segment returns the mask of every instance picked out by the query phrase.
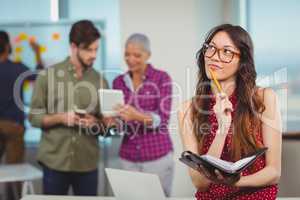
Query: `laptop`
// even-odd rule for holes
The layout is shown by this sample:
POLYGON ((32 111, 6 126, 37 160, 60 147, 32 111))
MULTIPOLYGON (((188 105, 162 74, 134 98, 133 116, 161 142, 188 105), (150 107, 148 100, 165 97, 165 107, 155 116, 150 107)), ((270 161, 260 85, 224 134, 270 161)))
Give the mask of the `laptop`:
POLYGON ((164 193, 158 176, 154 174, 150 174, 138 172, 121 170, 117 169, 106 168, 105 170, 107 175, 114 194, 117 200, 167 200, 164 193))

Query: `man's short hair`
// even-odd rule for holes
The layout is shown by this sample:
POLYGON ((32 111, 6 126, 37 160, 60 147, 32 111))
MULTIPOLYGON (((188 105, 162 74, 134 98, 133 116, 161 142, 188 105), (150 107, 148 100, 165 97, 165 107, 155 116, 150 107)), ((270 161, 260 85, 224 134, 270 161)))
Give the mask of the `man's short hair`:
POLYGON ((92 43, 101 37, 101 35, 100 33, 93 23, 89 20, 81 20, 73 24, 69 35, 69 40, 70 44, 73 43, 77 45, 75 46, 81 46, 84 48, 86 48, 92 43))
POLYGON ((0 31, 0 54, 3 54, 5 52, 7 44, 8 45, 9 45, 10 48, 10 41, 8 33, 5 31, 0 31))

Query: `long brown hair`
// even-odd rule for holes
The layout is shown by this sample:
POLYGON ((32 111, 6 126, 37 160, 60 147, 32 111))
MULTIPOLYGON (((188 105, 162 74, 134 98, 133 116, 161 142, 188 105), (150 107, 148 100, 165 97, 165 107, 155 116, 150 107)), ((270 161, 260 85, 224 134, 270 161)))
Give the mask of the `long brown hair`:
MULTIPOLYGON (((257 75, 255 68, 253 57, 253 45, 250 36, 242 27, 229 24, 223 24, 212 29, 208 34, 205 40, 205 43, 209 43, 217 33, 221 31, 226 32, 235 45, 241 52, 240 56, 239 67, 236 76, 236 85, 235 94, 237 97, 237 104, 233 120, 233 140, 231 144, 231 156, 233 160, 237 160, 246 154, 252 153, 258 149, 262 144, 258 142, 256 133, 259 131, 261 126, 259 116, 265 109, 262 98, 258 96, 256 83, 255 83, 257 75)), ((203 124, 208 124, 208 117, 209 113, 207 112, 210 100, 207 98, 200 98, 200 96, 209 95, 211 91, 210 84, 206 84, 210 82, 205 71, 204 50, 203 46, 197 53, 197 64, 199 68, 198 76, 198 80, 196 88, 196 93, 191 105, 191 119, 193 123, 193 131, 197 138, 199 143, 199 149, 202 154, 204 140, 206 132, 202 130, 203 124)))

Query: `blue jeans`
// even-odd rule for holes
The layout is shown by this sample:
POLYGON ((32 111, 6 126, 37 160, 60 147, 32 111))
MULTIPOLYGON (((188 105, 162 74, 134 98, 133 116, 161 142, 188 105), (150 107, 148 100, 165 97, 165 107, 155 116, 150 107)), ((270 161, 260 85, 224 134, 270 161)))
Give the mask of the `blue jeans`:
POLYGON ((98 169, 88 172, 64 172, 51 169, 45 166, 43 166, 43 193, 47 195, 67 195, 68 193, 69 188, 71 185, 74 195, 87 196, 96 196, 97 194, 98 182, 98 169))

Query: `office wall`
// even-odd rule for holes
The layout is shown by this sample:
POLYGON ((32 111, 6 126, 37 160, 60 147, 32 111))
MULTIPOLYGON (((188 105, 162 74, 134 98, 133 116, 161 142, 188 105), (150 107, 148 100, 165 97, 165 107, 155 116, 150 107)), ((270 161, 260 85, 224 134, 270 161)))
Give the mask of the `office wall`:
MULTIPOLYGON (((284 105, 287 113, 287 120, 284 124, 288 131, 300 131, 300 126, 299 122, 300 110, 299 104, 300 98, 299 81, 300 69, 299 71, 300 61, 299 53, 300 51, 300 42, 299 38, 300 32, 299 20, 300 1, 294 0, 288 0, 284 1, 276 0, 252 0, 248 2, 248 27, 255 46, 255 54, 256 66, 259 74, 271 77, 269 83, 272 86, 277 86, 277 91, 281 89, 285 89, 286 100, 284 105), (281 69, 285 69, 282 71, 286 73, 284 81, 284 86, 280 87, 280 81, 276 83, 276 72, 281 69)), ((299 140, 284 140, 282 154, 282 174, 280 182, 280 190, 279 195, 290 197, 300 196, 299 185, 300 187, 300 174, 299 172, 300 160, 298 155, 300 142, 299 140)), ((285 75, 279 71, 278 74, 285 75)))
MULTIPOLYGON (((102 33, 106 41, 106 66, 100 66, 96 63, 94 67, 97 69, 119 69, 121 57, 120 52, 120 31, 119 0, 91 0, 87 1, 79 0, 61 0, 63 7, 62 11, 63 20, 75 21, 81 19, 100 20, 105 22, 105 32, 102 33)), ((0 23, 19 22, 49 22, 51 9, 50 4, 51 0, 0 0, 0 23)), ((53 64, 58 61, 57 58, 61 59, 61 56, 68 54, 68 40, 65 40, 58 43, 52 41, 43 42, 44 36, 41 40, 37 39, 42 45, 46 45, 48 55, 42 54, 43 60, 46 65, 53 64), (67 49, 60 48, 56 49, 55 46, 60 44, 67 49), (55 52, 55 55, 62 55, 60 56, 53 56, 53 53, 51 54, 48 52, 55 52)), ((37 131, 33 131, 30 135, 27 130, 25 137, 26 142, 37 142, 40 137, 40 133, 37 131)), ((115 73, 107 73, 100 71, 104 73, 110 84, 117 74, 115 73)), ((24 59, 32 57, 32 51, 28 52, 25 50, 22 56, 27 55, 24 59)), ((34 68, 34 59, 24 62, 30 67, 34 68)), ((33 33, 27 29, 23 31, 33 33)), ((48 32, 40 35, 46 36, 48 32)), ((62 32, 68 33, 69 29, 62 32)), ((26 96, 30 96, 30 93, 26 93, 26 96)), ((60 38, 64 38, 64 33, 60 38)), ((11 40, 15 39, 11 36, 11 40)), ((21 28, 15 30, 22 30, 21 28)), ((6 27, 0 27, 1 29, 6 27)))
MULTIPOLYGON (((175 93, 180 94, 181 98, 175 97, 175 106, 179 100, 180 102, 192 96, 196 79, 197 68, 195 64, 196 51, 201 47, 205 34, 210 28, 223 22, 223 5, 222 1, 216 0, 209 1, 195 0, 184 1, 178 0, 153 1, 141 0, 125 0, 120 2, 120 13, 122 53, 124 50, 124 44, 128 36, 133 33, 138 32, 144 33, 150 37, 152 48, 152 55, 149 61, 159 68, 166 70, 172 77, 175 83, 175 93)), ((122 69, 126 70, 125 62, 122 59, 122 69)))
POLYGON ((240 15, 246 13, 240 13, 244 11, 240 8, 243 6, 244 6, 246 0, 223 0, 223 18, 225 23, 229 23, 243 25, 242 19, 243 21, 243 16, 240 15))
MULTIPOLYGON (((174 99, 173 108, 174 112, 172 115, 171 126, 173 127, 172 134, 176 149, 176 154, 179 154, 181 145, 178 139, 176 119, 176 108, 179 102, 191 95, 192 89, 195 82, 196 67, 195 66, 195 54, 201 43, 198 35, 199 31, 198 26, 199 20, 197 10, 199 6, 197 1, 192 0, 188 1, 174 0, 169 0, 161 1, 155 0, 151 1, 143 0, 126 0, 120 2, 121 30, 121 42, 123 45, 129 35, 136 32, 144 33, 150 38, 151 42, 152 55, 149 61, 159 68, 167 71, 171 76, 176 86, 173 87, 175 93, 177 94, 174 99)), ((186 170, 180 165, 176 163, 181 169, 182 173, 174 178, 181 180, 179 185, 175 179, 173 192, 180 190, 186 190, 182 193, 190 194, 190 197, 193 193, 193 186, 192 186, 186 170)), ((122 69, 126 71, 126 66, 123 60, 122 69)), ((176 174, 178 174, 178 167, 176 167, 176 174)))
POLYGON ((119 4, 119 0, 87 0, 89 1, 83 0, 68 0, 68 14, 69 19, 75 19, 73 20, 84 19, 100 19, 105 21, 106 25, 106 30, 104 36, 107 41, 107 52, 108 56, 107 61, 107 68, 118 68, 120 65, 120 25, 119 4))
POLYGON ((50 0, 24 0, 0 0, 0 14, 1 12, 0 18, 0 22, 6 22, 4 23, 10 22, 21 21, 23 22, 29 20, 50 20, 50 0))
MULTIPOLYGON (((80 0, 62 0, 64 3, 66 13, 63 13, 64 19, 69 20, 89 19, 92 20, 105 20, 106 24, 106 32, 104 33, 107 41, 107 50, 108 56, 106 68, 118 68, 120 65, 120 44, 119 15, 118 4, 119 6, 119 0, 90 0, 86 1, 80 0)), ((0 0, 0 23, 38 21, 50 21, 50 0, 0 0)), ((108 188, 103 169, 105 165, 103 159, 99 164, 99 179, 100 181, 98 190, 100 195, 106 195, 108 188)), ((26 151, 26 161, 38 166, 36 162, 36 158, 37 144, 35 143, 32 145, 28 145, 26 151)), ((113 167, 118 166, 117 160, 118 156, 117 155, 118 145, 115 145, 113 150, 110 156, 106 156, 111 158, 110 162, 114 163, 109 165, 113 167)), ((35 188, 37 193, 41 193, 41 188, 42 182, 40 181, 36 181, 35 188)), ((36 142, 36 138, 32 137, 32 132, 28 132, 25 137, 28 141, 32 141, 36 142)), ((0 199, 1 199, 3 192, 0 184, 0 199)), ((102 144, 103 146, 107 144, 102 144)))
MULTIPOLYGON (((87 1, 81 0, 61 0, 63 5, 62 14, 65 20, 78 20, 82 19, 99 20, 104 20, 106 25, 105 31, 102 38, 105 38, 107 43, 107 57, 106 64, 105 68, 110 69, 119 69, 121 57, 120 54, 120 43, 119 0, 91 0, 87 1)), ((0 0, 0 23, 16 22, 37 21, 50 21, 50 0, 0 0)), ((116 74, 107 74, 108 81, 111 82, 114 77, 115 79, 116 74)))
MULTIPOLYGON (((149 61, 160 69, 166 70, 171 76, 174 82, 173 91, 174 89, 173 111, 170 124, 171 132, 175 149, 175 159, 177 161, 182 149, 178 134, 176 112, 180 102, 190 98, 193 94, 195 86, 197 70, 196 64, 196 53, 202 45, 205 35, 213 26, 218 25, 226 21, 229 22, 233 19, 232 12, 235 8, 234 1, 228 2, 228 8, 224 8, 224 1, 216 0, 190 0, 186 1, 178 0, 154 0, 150 1, 146 0, 124 0, 120 2, 120 15, 122 52, 124 50, 123 46, 128 36, 133 33, 138 32, 144 33, 150 38, 152 47, 152 55, 149 61)), ((193 196, 194 188, 192 185, 186 169, 181 163, 177 162, 173 190, 173 195, 180 196, 193 196)), ((126 66, 124 61, 122 61, 122 69, 126 71, 126 66)))

